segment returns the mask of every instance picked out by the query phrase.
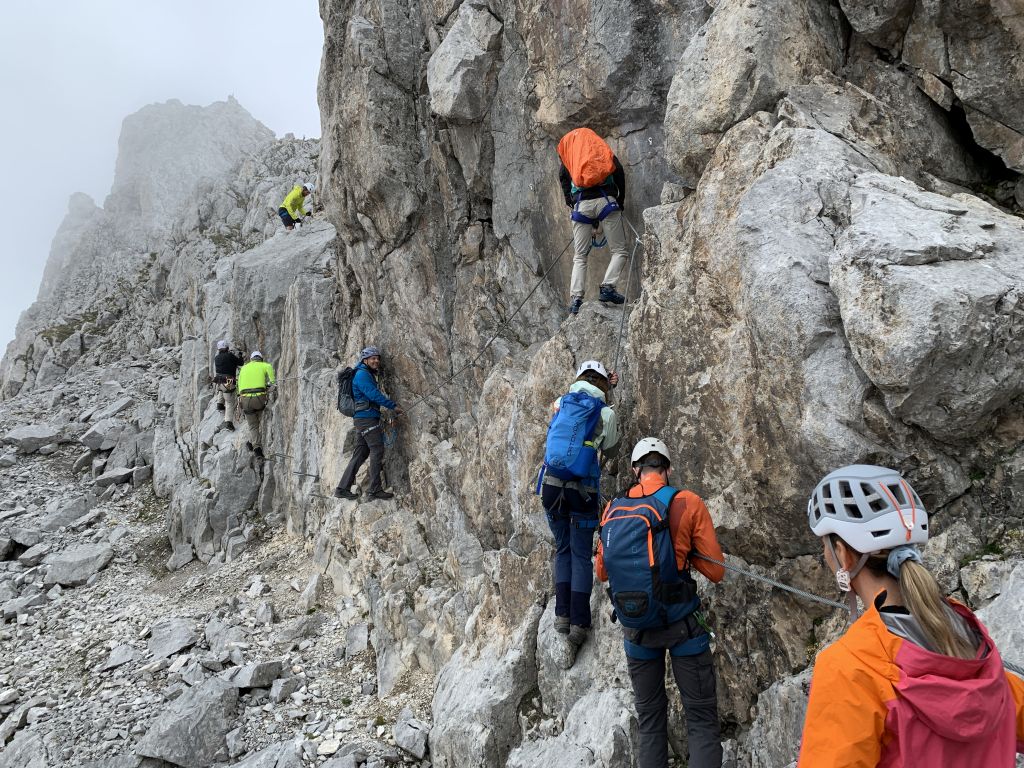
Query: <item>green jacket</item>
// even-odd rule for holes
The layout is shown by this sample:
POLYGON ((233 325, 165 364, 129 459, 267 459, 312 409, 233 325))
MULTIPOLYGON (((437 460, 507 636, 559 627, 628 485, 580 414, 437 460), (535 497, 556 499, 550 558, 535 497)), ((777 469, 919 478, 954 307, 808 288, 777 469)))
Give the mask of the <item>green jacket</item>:
POLYGON ((302 186, 296 185, 288 194, 280 206, 285 208, 291 217, 297 220, 308 214, 304 209, 304 197, 302 193, 303 189, 302 186))
POLYGON ((266 392, 268 386, 275 384, 275 375, 273 367, 268 363, 262 360, 252 360, 240 368, 237 380, 237 390, 239 394, 253 394, 266 392))

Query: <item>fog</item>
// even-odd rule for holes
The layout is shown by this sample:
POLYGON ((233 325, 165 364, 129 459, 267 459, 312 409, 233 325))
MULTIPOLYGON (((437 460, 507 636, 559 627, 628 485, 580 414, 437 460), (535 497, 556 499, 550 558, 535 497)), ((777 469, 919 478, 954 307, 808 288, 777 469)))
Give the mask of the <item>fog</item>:
POLYGON ((101 206, 111 187, 121 120, 147 104, 176 98, 187 104, 205 105, 233 95, 244 107, 278 135, 320 136, 316 91, 322 43, 322 26, 314 0, 276 4, 263 0, 232 0, 116 3, 109 0, 70 0, 59 3, 6 3, 0 33, 0 102, 2 106, 0 171, 3 187, 6 231, 0 251, 0 353, 13 337, 18 316, 34 302, 51 241, 66 211, 70 194, 85 191, 101 206))

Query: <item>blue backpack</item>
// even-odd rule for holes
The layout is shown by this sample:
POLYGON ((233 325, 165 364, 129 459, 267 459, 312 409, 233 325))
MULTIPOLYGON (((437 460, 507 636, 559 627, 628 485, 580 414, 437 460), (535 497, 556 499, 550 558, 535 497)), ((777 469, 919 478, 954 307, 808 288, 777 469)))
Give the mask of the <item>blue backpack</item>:
POLYGON ((562 397, 560 407, 548 427, 544 463, 544 472, 564 481, 587 479, 597 479, 599 472, 597 450, 592 441, 605 403, 600 399, 581 391, 567 393, 562 397))
POLYGON ((688 571, 678 569, 669 523, 669 507, 678 490, 666 485, 652 496, 637 498, 618 498, 610 502, 602 518, 600 532, 604 563, 609 583, 608 591, 617 618, 623 626, 633 629, 647 629, 667 626, 681 620, 699 607, 695 583, 688 571))

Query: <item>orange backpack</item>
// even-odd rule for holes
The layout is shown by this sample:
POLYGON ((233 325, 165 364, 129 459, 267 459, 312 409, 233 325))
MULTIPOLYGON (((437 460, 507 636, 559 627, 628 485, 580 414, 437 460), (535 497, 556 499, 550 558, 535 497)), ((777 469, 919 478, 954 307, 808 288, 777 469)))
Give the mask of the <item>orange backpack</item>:
POLYGON ((562 162, 567 169, 575 186, 582 189, 601 185, 614 171, 614 155, 607 143, 589 128, 582 127, 573 130, 563 136, 558 145, 557 150, 562 162))

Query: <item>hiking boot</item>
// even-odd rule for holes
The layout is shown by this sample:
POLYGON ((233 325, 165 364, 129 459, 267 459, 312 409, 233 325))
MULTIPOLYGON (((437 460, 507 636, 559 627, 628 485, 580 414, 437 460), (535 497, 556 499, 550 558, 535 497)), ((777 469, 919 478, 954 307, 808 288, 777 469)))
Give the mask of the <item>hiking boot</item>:
POLYGON ((599 301, 607 303, 612 303, 618 305, 623 304, 625 300, 624 296, 616 291, 614 285, 608 284, 600 285, 600 292, 599 301))
POLYGON ((568 640, 570 644, 578 648, 580 646, 585 643, 586 640, 589 635, 589 628, 584 627, 577 625, 571 625, 568 634, 568 640))
POLYGON ((235 431, 235 425, 230 421, 226 421, 223 425, 225 429, 229 430, 230 431, 235 431))
POLYGON ((385 500, 389 500, 394 498, 394 494, 386 491, 381 490, 376 492, 371 493, 370 496, 372 499, 385 500))
POLYGON ((336 488, 333 494, 335 498, 343 499, 352 500, 358 499, 358 495, 351 492, 350 490, 341 488, 336 488))
POLYGON ((555 616, 554 619, 553 625, 556 632, 562 635, 568 635, 570 631, 570 622, 569 617, 555 616))
POLYGON ((218 411, 224 411, 225 409, 225 404, 221 403, 218 403, 216 407, 218 411))
POLYGON ((569 314, 574 315, 578 314, 583 302, 583 296, 577 296, 572 298, 571 302, 568 309, 569 314))

